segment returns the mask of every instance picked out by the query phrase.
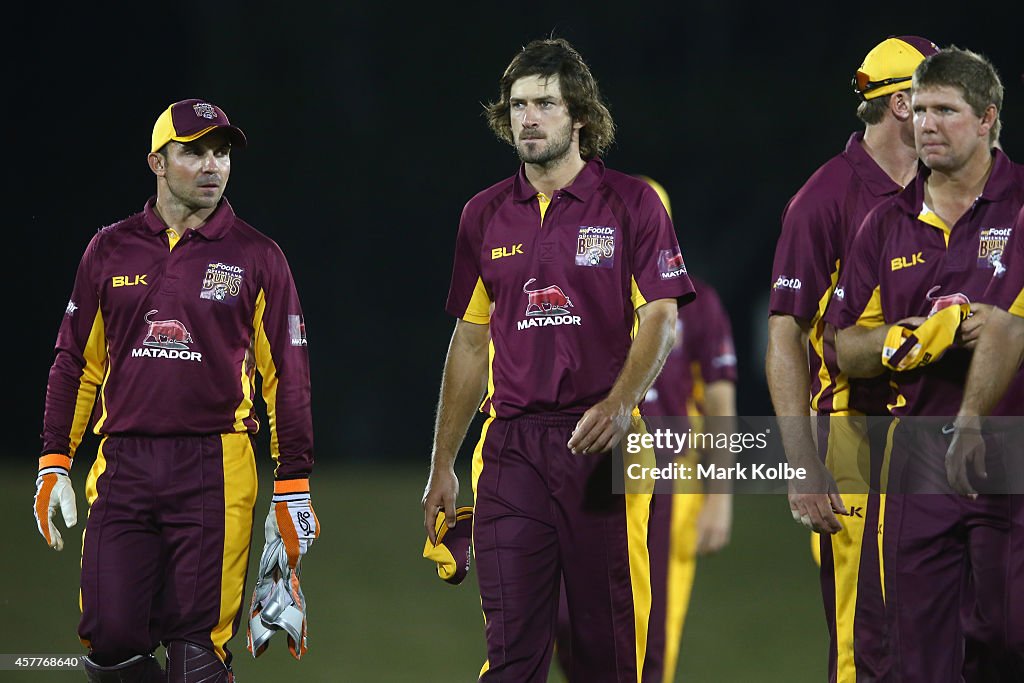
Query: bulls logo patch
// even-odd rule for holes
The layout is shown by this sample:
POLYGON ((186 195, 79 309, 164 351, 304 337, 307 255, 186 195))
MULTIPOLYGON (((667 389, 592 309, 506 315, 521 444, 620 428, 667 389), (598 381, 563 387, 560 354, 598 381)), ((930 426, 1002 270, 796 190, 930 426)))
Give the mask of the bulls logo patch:
POLYGON ((612 268, 614 264, 615 244, 615 228, 604 226, 580 226, 579 228, 575 261, 576 266, 612 268))
POLYGON ((192 105, 196 116, 210 120, 217 118, 217 114, 215 109, 212 104, 202 102, 192 105))
POLYGON ((528 328, 554 325, 581 325, 581 317, 572 313, 568 310, 575 307, 572 301, 559 285, 553 284, 539 288, 530 289, 530 285, 535 282, 537 278, 531 278, 523 285, 523 291, 527 298, 527 304, 524 314, 527 318, 516 323, 518 330, 523 330, 528 328))
POLYGON ((217 262, 209 264, 203 279, 199 298, 234 305, 240 292, 244 271, 241 267, 217 262))
POLYGON ((994 276, 1002 276, 1005 271, 1001 258, 1013 228, 985 228, 980 231, 977 266, 980 268, 991 269, 994 276))

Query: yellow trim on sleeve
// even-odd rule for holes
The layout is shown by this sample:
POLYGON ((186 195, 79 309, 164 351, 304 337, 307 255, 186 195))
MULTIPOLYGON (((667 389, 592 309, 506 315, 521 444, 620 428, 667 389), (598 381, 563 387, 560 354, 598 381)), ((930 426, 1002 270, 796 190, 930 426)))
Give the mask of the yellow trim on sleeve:
POLYGON ((1024 317, 1024 289, 1022 289, 1013 302, 1008 310, 1009 313, 1019 317, 1024 317))
POLYGON ((884 314, 882 308, 880 290, 880 286, 876 286, 872 292, 868 302, 858 318, 856 324, 864 327, 875 328, 885 324, 884 314))
POLYGON ((266 408, 270 431, 270 444, 271 456, 275 464, 275 476, 280 456, 276 420, 276 395, 278 384, 277 372, 268 338, 264 326, 263 318, 266 306, 265 293, 261 287, 257 297, 253 323, 254 337, 253 346, 257 368, 262 378, 262 392, 266 408))
POLYGON ((247 431, 244 421, 251 413, 253 405, 253 398, 254 384, 252 374, 255 365, 253 345, 243 354, 240 370, 240 384, 242 399, 235 411, 235 420, 232 428, 234 432, 243 432, 247 431))
POLYGON ((478 277, 471 299, 462 318, 468 322, 476 324, 488 324, 490 319, 491 300, 487 292, 484 284, 482 278, 478 277))
POLYGON ((634 317, 633 326, 630 332, 630 339, 635 338, 639 328, 639 317, 636 313, 637 310, 648 302, 641 292, 635 279, 635 277, 631 276, 631 290, 630 297, 634 311, 634 317))
MULTIPOLYGON (((96 313, 83 353, 85 364, 79 386, 70 437, 69 456, 73 457, 85 433, 95 405, 98 387, 105 385, 109 363, 105 333, 105 328, 101 308, 97 307, 96 313)), ((99 435, 99 429, 106 417, 105 401, 103 404, 103 410, 94 428, 99 435)))
POLYGON ((841 262, 837 259, 833 270, 830 275, 830 284, 819 300, 817 309, 809 331, 809 341, 814 349, 820 364, 817 374, 821 388, 811 399, 810 406, 814 411, 818 411, 821 397, 828 388, 832 387, 832 410, 844 410, 848 407, 849 397, 849 384, 847 376, 840 372, 834 378, 830 373, 825 361, 824 344, 825 323, 823 317, 837 284, 841 262))

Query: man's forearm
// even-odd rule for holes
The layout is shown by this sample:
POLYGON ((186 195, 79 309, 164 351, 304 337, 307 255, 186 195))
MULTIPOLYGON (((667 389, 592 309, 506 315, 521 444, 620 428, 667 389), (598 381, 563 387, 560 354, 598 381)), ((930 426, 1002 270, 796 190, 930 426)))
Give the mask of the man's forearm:
POLYGON ((1024 357, 1024 320, 1000 309, 994 309, 986 321, 975 349, 966 381, 964 396, 959 415, 965 417, 972 417, 990 414, 1006 392, 1024 357))
POLYGON ((769 337, 766 358, 766 375, 775 412, 779 419, 785 451, 794 464, 804 458, 816 453, 810 416, 810 374, 807 347, 807 338, 809 331, 809 322, 786 315, 772 315, 769 320, 769 337))
POLYGON ((837 332, 836 341, 837 359, 841 371, 853 378, 868 378, 878 376, 887 370, 882 363, 882 351, 889 328, 888 324, 870 329, 859 325, 853 325, 837 332))
POLYGON ((675 341, 675 322, 679 311, 675 299, 663 299, 648 303, 638 310, 639 326, 622 369, 611 390, 608 398, 618 402, 629 408, 637 406, 660 372, 675 341))
POLYGON ((486 388, 487 376, 487 350, 489 341, 488 326, 469 323, 459 320, 451 340, 444 368, 436 417, 432 461, 432 467, 452 466, 460 446, 486 388))
MULTIPOLYGON (((714 434, 727 434, 731 436, 735 431, 736 417, 735 384, 727 379, 709 383, 705 389, 705 425, 708 431, 714 434)), ((702 454, 702 461, 706 464, 714 464, 718 468, 727 469, 735 463, 735 456, 728 446, 723 447, 712 447, 702 454)), ((712 479, 705 482, 705 492, 710 494, 731 493, 733 488, 731 479, 712 479)))

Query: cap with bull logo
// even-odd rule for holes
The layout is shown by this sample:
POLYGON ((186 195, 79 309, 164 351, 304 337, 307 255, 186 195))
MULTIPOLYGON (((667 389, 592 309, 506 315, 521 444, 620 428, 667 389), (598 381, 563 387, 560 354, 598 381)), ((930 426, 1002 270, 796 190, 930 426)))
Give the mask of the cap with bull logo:
POLYGON ((226 114, 217 106, 200 99, 188 99, 171 104, 156 120, 153 130, 151 144, 151 152, 156 152, 170 141, 187 142, 195 140, 216 129, 224 129, 228 131, 234 144, 240 147, 245 147, 247 142, 244 134, 238 127, 231 125, 226 114))

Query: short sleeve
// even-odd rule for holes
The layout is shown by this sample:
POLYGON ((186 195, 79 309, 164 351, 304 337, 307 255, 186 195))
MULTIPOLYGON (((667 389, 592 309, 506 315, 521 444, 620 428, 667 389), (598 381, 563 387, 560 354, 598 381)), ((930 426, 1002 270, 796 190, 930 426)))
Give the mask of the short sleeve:
POLYGON ((697 329, 699 335, 692 345, 687 345, 686 350, 700 366, 701 376, 706 384, 723 380, 737 382, 737 362, 729 317, 717 293, 708 286, 700 287, 698 301, 693 305, 699 307, 700 321, 695 325, 688 325, 688 329, 697 329))
POLYGON ((882 245, 882 225, 884 221, 884 212, 876 210, 868 214, 851 243, 848 254, 840 270, 837 286, 824 317, 827 322, 840 329, 856 325, 874 328, 886 323, 882 309, 879 270, 879 261, 882 245))
POLYGON ((820 303, 834 284, 833 277, 838 267, 840 222, 838 206, 833 202, 821 202, 815 197, 800 191, 788 204, 782 215, 782 230, 776 246, 771 278, 772 283, 769 304, 770 313, 787 315, 806 320, 813 320, 818 314, 820 303))
POLYGON ((638 219, 632 237, 631 269, 633 280, 632 296, 635 309, 650 301, 671 298, 677 299, 681 305, 690 302, 695 296, 694 287, 689 278, 673 225, 659 197, 653 189, 646 185, 641 192, 637 214, 638 219))
POLYGON ((488 324, 490 316, 491 299, 482 280, 480 264, 480 255, 483 227, 481 219, 470 201, 463 210, 456 240, 455 254, 446 311, 454 316, 475 324, 488 324))

